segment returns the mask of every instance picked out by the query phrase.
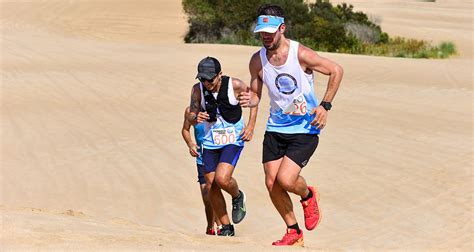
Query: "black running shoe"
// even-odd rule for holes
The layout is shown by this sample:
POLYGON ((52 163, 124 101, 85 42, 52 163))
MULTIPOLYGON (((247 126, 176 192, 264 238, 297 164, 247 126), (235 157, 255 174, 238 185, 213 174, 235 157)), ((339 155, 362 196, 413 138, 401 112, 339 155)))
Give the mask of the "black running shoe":
POLYGON ((234 236, 235 234, 234 230, 234 226, 232 224, 228 224, 226 225, 222 225, 222 227, 218 233, 216 234, 219 236, 234 236))
POLYGON ((238 197, 232 199, 232 204, 233 208, 232 213, 232 219, 235 224, 237 224, 241 222, 244 218, 246 214, 246 209, 245 202, 246 198, 244 192, 239 190, 239 196, 236 196, 238 197))

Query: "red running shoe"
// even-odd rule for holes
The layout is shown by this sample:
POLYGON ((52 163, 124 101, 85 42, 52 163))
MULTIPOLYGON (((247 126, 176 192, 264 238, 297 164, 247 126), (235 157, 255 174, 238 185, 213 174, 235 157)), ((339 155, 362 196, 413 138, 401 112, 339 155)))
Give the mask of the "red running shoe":
POLYGON ((286 233, 281 240, 278 240, 272 243, 272 245, 277 246, 299 246, 303 247, 304 245, 303 232, 301 229, 299 235, 295 229, 290 229, 288 228, 286 233))
POLYGON ((216 230, 215 232, 214 228, 207 228, 206 230, 206 234, 209 235, 216 235, 216 230))
POLYGON ((308 186, 308 189, 312 191, 313 195, 311 198, 305 201, 302 200, 300 201, 303 207, 305 220, 305 226, 307 230, 312 230, 317 226, 321 219, 321 213, 319 209, 319 194, 317 190, 311 186, 308 186))

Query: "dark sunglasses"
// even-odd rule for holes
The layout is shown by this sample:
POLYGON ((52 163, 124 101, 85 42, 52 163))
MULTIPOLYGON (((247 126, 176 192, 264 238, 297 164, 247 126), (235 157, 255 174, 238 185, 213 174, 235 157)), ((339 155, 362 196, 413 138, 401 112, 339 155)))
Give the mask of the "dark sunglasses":
POLYGON ((217 76, 217 74, 215 77, 211 79, 206 79, 201 77, 197 78, 203 83, 206 81, 213 83, 215 79, 217 76))

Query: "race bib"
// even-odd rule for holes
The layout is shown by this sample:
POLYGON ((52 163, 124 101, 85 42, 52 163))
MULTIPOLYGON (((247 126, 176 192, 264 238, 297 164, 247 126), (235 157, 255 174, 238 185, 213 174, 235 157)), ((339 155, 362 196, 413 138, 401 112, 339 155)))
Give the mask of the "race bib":
POLYGON ((284 114, 291 115, 295 115, 302 116, 306 114, 307 110, 307 102, 302 92, 301 94, 294 98, 293 100, 284 111, 284 114))
POLYGON ((224 145, 231 144, 236 142, 237 134, 234 127, 226 127, 228 128, 220 129, 212 129, 212 134, 213 140, 215 145, 224 145))

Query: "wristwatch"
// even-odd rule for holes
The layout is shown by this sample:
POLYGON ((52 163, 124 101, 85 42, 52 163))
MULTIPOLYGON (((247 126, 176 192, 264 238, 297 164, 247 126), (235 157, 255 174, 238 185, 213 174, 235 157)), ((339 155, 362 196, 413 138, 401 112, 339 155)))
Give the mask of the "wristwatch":
POLYGON ((327 111, 331 110, 332 106, 333 105, 329 102, 323 101, 320 103, 320 107, 321 106, 327 111))

